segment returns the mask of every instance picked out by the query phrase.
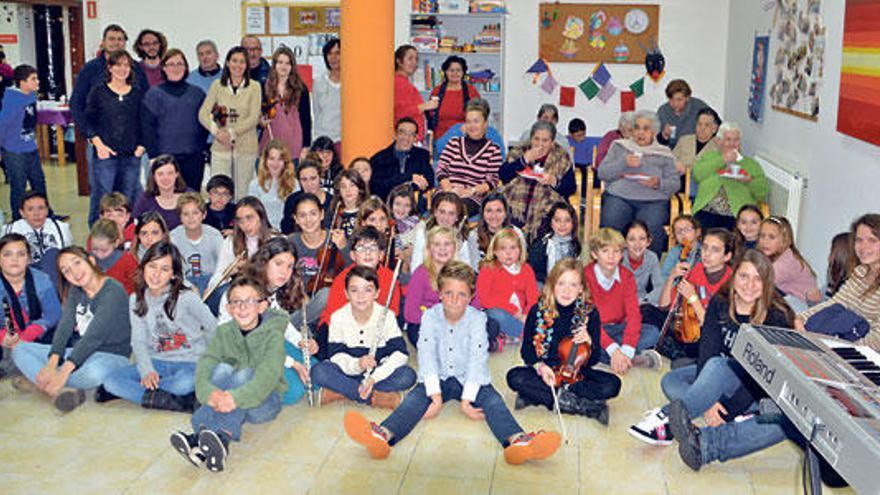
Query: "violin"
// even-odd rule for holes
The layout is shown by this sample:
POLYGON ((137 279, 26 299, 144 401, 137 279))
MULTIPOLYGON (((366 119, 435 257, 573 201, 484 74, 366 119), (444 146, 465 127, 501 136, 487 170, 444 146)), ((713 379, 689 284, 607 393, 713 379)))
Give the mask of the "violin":
POLYGON ((216 104, 212 107, 211 114, 213 121, 220 127, 226 127, 227 123, 234 124, 237 120, 239 116, 235 109, 230 109, 224 105, 216 104))
POLYGON ((558 348, 558 353, 561 361, 559 365, 553 368, 555 379, 555 384, 557 388, 563 385, 576 383, 579 379, 581 369, 589 361, 592 350, 592 341, 579 344, 574 342, 574 334, 587 326, 590 309, 585 300, 581 300, 574 316, 571 327, 571 335, 563 337, 560 341, 558 348))
POLYGON ((331 230, 339 228, 340 214, 342 207, 341 202, 335 210, 330 230, 328 230, 324 244, 316 253, 316 257, 319 261, 318 271, 308 282, 306 289, 312 298, 318 290, 326 287, 330 287, 335 279, 345 268, 343 257, 339 255, 338 248, 331 240, 331 230))
MULTIPOLYGON (((687 344, 696 342, 700 336, 701 324, 692 306, 682 299, 681 293, 677 292, 666 319, 658 342, 661 342, 671 326, 673 330, 673 335, 679 342, 687 344)), ((678 262, 689 264, 687 272, 676 280, 674 285, 678 286, 700 257, 699 250, 694 251, 694 243, 684 244, 678 262)))

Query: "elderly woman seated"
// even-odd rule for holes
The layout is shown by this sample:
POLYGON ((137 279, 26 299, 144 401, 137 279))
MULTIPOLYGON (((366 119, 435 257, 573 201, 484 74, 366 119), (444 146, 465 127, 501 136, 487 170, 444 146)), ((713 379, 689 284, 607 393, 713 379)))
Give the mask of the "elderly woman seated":
POLYGON ((657 142, 656 137, 659 125, 656 115, 649 111, 640 111, 636 113, 632 139, 621 139, 614 142, 608 154, 601 163, 598 172, 599 178, 605 181, 606 187, 602 197, 601 226, 623 231, 624 227, 635 218, 647 223, 652 239, 651 250, 660 256, 667 242, 667 235, 664 228, 669 220, 669 198, 680 189, 680 181, 671 150, 657 142))
MULTIPOLYGON (((681 136, 673 152, 678 172, 682 175, 681 189, 685 188, 684 178, 687 171, 692 169, 697 160, 708 153, 719 149, 718 142, 714 139, 721 123, 720 116, 712 109, 707 107, 698 112, 695 134, 681 136)), ((689 197, 694 197, 698 191, 695 182, 692 177, 689 197)))
POLYGON ((635 111, 622 112, 619 119, 617 128, 609 131, 602 137, 598 146, 595 162, 593 164, 593 169, 598 169, 614 142, 620 139, 624 139, 631 138, 635 119, 635 111))
POLYGON ((768 182, 759 164, 752 159, 742 156, 740 152, 741 131, 735 122, 725 122, 719 128, 720 143, 719 150, 707 153, 698 159, 694 167, 693 176, 698 185, 698 193, 693 205, 693 211, 704 230, 715 226, 734 230, 736 213, 744 206, 758 203, 765 200, 768 192, 768 182))
POLYGON ((508 160, 499 170, 499 176, 505 184, 504 195, 508 203, 512 222, 522 228, 528 239, 534 240, 547 212, 555 202, 563 201, 576 190, 576 183, 571 159, 566 149, 556 143, 556 128, 550 122, 538 121, 531 127, 529 144, 511 150, 508 160))

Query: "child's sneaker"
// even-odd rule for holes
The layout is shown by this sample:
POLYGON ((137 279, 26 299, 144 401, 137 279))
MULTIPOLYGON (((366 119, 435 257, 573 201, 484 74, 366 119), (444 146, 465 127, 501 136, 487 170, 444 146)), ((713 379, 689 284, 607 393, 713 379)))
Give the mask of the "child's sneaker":
POLYGON ((380 408, 393 410, 400 404, 402 400, 400 392, 389 392, 373 391, 371 399, 371 407, 380 408))
POLYGON ((346 400, 346 397, 339 393, 329 389, 325 387, 321 387, 318 392, 319 396, 319 405, 322 406, 332 403, 346 400))
POLYGON ((205 456, 200 452, 198 440, 195 434, 186 434, 178 430, 170 436, 170 442, 174 449, 183 457, 196 467, 200 467, 205 461, 205 456))
POLYGON ((205 464, 208 469, 213 472, 220 472, 224 470, 225 464, 225 460, 228 454, 228 442, 217 433, 211 430, 205 429, 198 433, 198 444, 201 452, 205 459, 205 464))
POLYGON ((346 413, 344 420, 344 427, 346 432, 351 439, 367 448, 370 456, 376 459, 385 459, 389 454, 391 449, 388 440, 387 436, 383 430, 378 424, 371 422, 361 414, 354 411, 350 411, 346 413))
POLYGON ((669 427, 669 417, 659 408, 647 412, 645 416, 638 424, 630 426, 628 431, 631 435, 640 440, 649 444, 666 446, 671 444, 674 437, 669 427))
POLYGON ((538 430, 537 432, 527 433, 522 433, 504 449, 504 456, 507 463, 513 465, 518 465, 530 460, 538 460, 547 458, 557 451, 561 443, 561 438, 559 434, 555 432, 547 432, 543 430, 538 430))
POLYGON ((72 388, 63 388, 55 398, 54 403, 55 407, 62 412, 67 413, 84 403, 86 398, 84 390, 72 388))

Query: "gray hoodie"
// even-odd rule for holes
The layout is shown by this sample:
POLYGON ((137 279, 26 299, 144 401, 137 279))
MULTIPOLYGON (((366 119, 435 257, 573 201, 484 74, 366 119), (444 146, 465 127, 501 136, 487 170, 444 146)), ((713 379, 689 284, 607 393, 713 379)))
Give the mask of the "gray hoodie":
POLYGON ((178 298, 173 319, 169 319, 164 310, 164 304, 168 296, 167 292, 157 297, 152 295, 146 289, 145 298, 147 305, 147 313, 143 316, 136 315, 134 311, 136 304, 136 294, 130 295, 131 342, 139 374, 143 377, 154 370, 151 359, 178 362, 196 362, 207 347, 208 340, 212 336, 217 324, 216 319, 194 290, 185 289, 181 292, 178 298))

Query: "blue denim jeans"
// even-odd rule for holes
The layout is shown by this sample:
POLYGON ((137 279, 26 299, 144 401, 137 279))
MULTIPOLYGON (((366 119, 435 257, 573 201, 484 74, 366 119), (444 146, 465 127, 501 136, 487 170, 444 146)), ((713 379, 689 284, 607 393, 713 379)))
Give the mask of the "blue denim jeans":
MULTIPOLYGON (((192 393, 195 388, 195 378, 196 362, 175 362, 152 359, 152 365, 160 378, 158 388, 172 394, 180 396, 192 393)), ((140 405, 146 389, 141 385, 141 377, 136 365, 129 365, 112 372, 105 380, 104 386, 107 391, 121 398, 140 405)))
MULTIPOLYGON (((659 329, 653 325, 647 324, 643 324, 641 328, 640 335, 636 348, 636 354, 644 350, 652 348, 655 346, 659 338, 659 329)), ((623 335, 626 324, 623 323, 604 325, 603 328, 610 338, 619 344, 622 344, 623 335)), ((610 357, 604 349, 603 350, 600 357, 600 361, 606 364, 610 364, 610 357)))
MULTIPOLYGON (((346 374, 334 363, 328 359, 320 362, 311 369, 312 384, 338 392, 350 400, 362 403, 369 403, 372 396, 362 399, 359 394, 358 389, 364 375, 351 376, 346 374)), ((373 388, 375 391, 388 392, 405 391, 414 385, 418 377, 414 370, 406 364, 393 371, 390 376, 376 383, 373 388)))
POLYGON ((782 424, 763 424, 758 422, 756 416, 740 422, 734 421, 723 424, 717 427, 705 427, 700 429, 700 445, 703 464, 707 464, 716 460, 723 462, 731 459, 735 459, 764 449, 774 445, 786 439, 788 430, 795 430, 785 419, 782 424))
MULTIPOLYGON (((305 385, 301 380, 299 374, 292 368, 285 367, 284 375, 289 387, 282 398, 283 405, 289 405, 298 402, 305 394, 305 385)), ((300 363, 304 363, 302 350, 285 340, 285 350, 287 355, 293 358, 300 363)), ((318 360, 311 356, 310 362, 313 369, 318 362, 318 360)), ((318 387, 313 383, 313 391, 317 391, 318 387)))
MULTIPOLYGON (((723 398, 732 396, 742 385, 742 381, 731 367, 728 357, 717 356, 708 360, 698 375, 696 364, 687 366, 671 371, 665 375, 661 381, 661 386, 665 395, 671 400, 682 400, 690 417, 694 418, 702 414, 714 404, 723 398)), ((662 409, 668 413, 668 405, 662 409)))
MULTIPOLYGON (((129 364, 128 357, 104 352, 96 352, 87 358, 85 362, 70 375, 65 386, 74 388, 85 389, 95 388, 102 384, 110 374, 129 364)), ((12 352, 12 357, 17 367, 31 382, 35 382, 37 373, 47 364, 51 345, 28 342, 24 342, 17 345, 12 352)), ((72 352, 72 347, 65 350, 65 358, 72 352)))
MULTIPOLYGON (((260 405, 250 409, 237 408, 229 413, 221 413, 206 405, 202 405, 193 415, 191 419, 192 427, 195 432, 207 429, 217 432, 222 432, 235 441, 240 440, 242 425, 246 422, 257 424, 271 421, 278 415, 281 409, 281 399, 278 393, 273 390, 260 405)), ((213 370, 211 376, 211 383, 222 390, 230 390, 240 387, 252 379, 254 373, 252 369, 246 368, 236 371, 230 364, 220 363, 213 370)))
POLYGON ((521 338, 523 333, 523 322, 517 319, 505 310, 496 308, 494 308, 485 310, 487 317, 497 323, 501 331, 508 336, 517 338, 521 338))
MULTIPOLYGON (((499 393, 490 384, 481 386, 472 405, 483 410, 487 422, 493 434, 502 446, 507 446, 509 438, 522 432, 522 429, 510 412, 499 393)), ((380 424, 394 435, 390 442, 392 445, 403 439, 420 421, 429 407, 431 400, 426 394, 426 389, 424 383, 420 383, 409 392, 399 407, 380 424)), ((463 386, 456 378, 452 377, 440 381, 442 399, 444 403, 450 400, 460 400, 463 390, 463 386)))
POLYGON ((38 151, 22 153, 9 152, 4 150, 3 155, 6 169, 6 173, 10 186, 10 202, 13 221, 20 219, 20 213, 21 201, 27 189, 27 184, 30 183, 30 190, 46 193, 46 183, 44 173, 41 166, 38 151))
POLYGON ((99 217, 99 203, 104 194, 115 191, 122 192, 133 204, 142 190, 140 183, 140 176, 141 158, 132 156, 112 157, 102 160, 95 156, 90 163, 90 225, 99 217))
POLYGON ((667 245, 667 234, 665 228, 669 222, 669 215, 670 209, 669 200, 651 201, 641 201, 625 199, 606 192, 602 195, 600 227, 610 227, 622 232, 628 223, 635 219, 643 220, 648 227, 652 241, 650 248, 660 258, 667 245))

